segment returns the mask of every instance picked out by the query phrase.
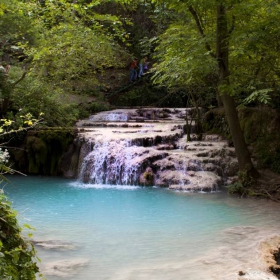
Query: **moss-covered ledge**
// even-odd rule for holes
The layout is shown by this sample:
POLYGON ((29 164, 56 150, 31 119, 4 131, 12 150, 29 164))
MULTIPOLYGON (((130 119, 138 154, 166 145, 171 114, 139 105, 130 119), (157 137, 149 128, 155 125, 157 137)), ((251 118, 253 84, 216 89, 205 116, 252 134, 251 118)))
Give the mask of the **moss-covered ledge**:
POLYGON ((60 162, 63 155, 69 148, 72 144, 77 134, 77 128, 63 128, 57 127, 55 128, 46 128, 38 130, 31 130, 26 133, 25 137, 16 140, 15 148, 10 151, 12 161, 16 169, 27 174, 46 175, 60 175, 62 174, 60 162))

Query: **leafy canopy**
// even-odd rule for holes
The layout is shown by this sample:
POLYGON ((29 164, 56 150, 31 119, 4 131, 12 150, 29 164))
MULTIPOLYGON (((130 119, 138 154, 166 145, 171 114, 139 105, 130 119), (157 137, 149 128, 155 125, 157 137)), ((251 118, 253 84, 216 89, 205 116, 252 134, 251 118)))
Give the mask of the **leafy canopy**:
MULTIPOLYGON (((280 14, 280 5, 278 1, 271 0, 264 2, 260 0, 239 1, 232 0, 220 1, 226 8, 226 12, 228 27, 230 83, 231 88, 227 90, 233 94, 244 92, 249 94, 256 90, 266 89, 279 84, 279 74, 280 64, 278 52, 279 46, 280 28, 277 20, 280 14)), ((157 57, 159 61, 155 68, 155 74, 154 78, 156 82, 169 85, 185 85, 200 81, 210 76, 215 79, 218 75, 217 71, 216 42, 216 22, 217 14, 216 10, 217 2, 213 1, 202 1, 192 0, 181 2, 169 0, 166 3, 168 7, 178 13, 178 17, 159 38, 157 52, 157 57)))
POLYGON ((122 23, 117 16, 96 13, 94 8, 99 5, 99 1, 93 1, 88 4, 82 2, 76 3, 61 0, 57 1, 53 1, 47 0, 42 7, 36 7, 32 13, 33 20, 35 20, 41 31, 41 35, 36 45, 30 48, 26 48, 28 55, 33 58, 32 67, 32 74, 48 80, 58 85, 69 84, 75 80, 90 80, 98 85, 97 74, 102 72, 109 67, 119 67, 123 65, 123 58, 128 55, 120 46, 118 42, 119 39, 125 40, 126 34, 122 27, 122 23))

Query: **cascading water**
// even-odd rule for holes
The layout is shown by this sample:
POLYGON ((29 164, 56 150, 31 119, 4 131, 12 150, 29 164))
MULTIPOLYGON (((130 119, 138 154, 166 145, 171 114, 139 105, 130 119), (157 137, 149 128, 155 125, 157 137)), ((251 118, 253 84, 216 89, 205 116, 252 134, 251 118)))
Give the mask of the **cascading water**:
POLYGON ((119 122, 125 122, 129 119, 129 115, 121 110, 115 110, 112 112, 103 112, 96 115, 92 115, 90 118, 90 120, 95 121, 102 121, 119 122))
MULTIPOLYGON (((83 139, 84 145, 90 146, 92 149, 82 149, 87 151, 80 159, 79 177, 82 182, 97 184, 138 185, 152 185, 187 191, 215 191, 222 183, 221 173, 226 176, 227 172, 221 171, 220 165, 226 166, 237 167, 233 151, 220 155, 217 151, 224 149, 226 142, 210 141, 202 143, 196 141, 188 142, 184 136, 183 127, 185 123, 184 116, 185 109, 164 110, 156 109, 149 109, 140 111, 134 110, 116 110, 97 114, 76 125, 80 128, 79 137, 83 139)), ((225 149, 233 149, 228 147, 225 149)))
POLYGON ((100 184, 109 184, 128 185, 132 185, 137 184, 137 179, 139 176, 139 170, 141 166, 131 164, 133 160, 133 156, 135 155, 135 147, 131 146, 131 140, 123 140, 103 139, 96 139, 94 144, 93 149, 85 158, 82 164, 80 175, 80 179, 85 182, 89 183, 100 184))

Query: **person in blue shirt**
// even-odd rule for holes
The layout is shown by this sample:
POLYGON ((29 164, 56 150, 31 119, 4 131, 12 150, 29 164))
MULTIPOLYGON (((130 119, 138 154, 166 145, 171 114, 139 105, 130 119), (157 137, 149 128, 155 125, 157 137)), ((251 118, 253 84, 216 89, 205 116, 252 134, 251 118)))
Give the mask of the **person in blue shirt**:
POLYGON ((145 57, 141 59, 139 65, 139 74, 138 76, 139 78, 144 75, 145 67, 147 67, 147 57, 145 57))

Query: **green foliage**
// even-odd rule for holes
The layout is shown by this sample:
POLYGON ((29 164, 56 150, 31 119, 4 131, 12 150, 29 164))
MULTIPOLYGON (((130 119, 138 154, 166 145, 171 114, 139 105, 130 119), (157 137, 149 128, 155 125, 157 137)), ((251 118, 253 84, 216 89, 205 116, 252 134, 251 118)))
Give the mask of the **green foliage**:
POLYGON ((4 73, 0 73, 0 96, 2 99, 7 98, 9 97, 11 90, 11 85, 9 81, 7 80, 5 75, 2 74, 4 73))
POLYGON ((249 175, 247 171, 243 170, 245 171, 239 171, 238 174, 238 180, 232 184, 228 186, 228 192, 231 194, 238 194, 243 196, 246 195, 251 195, 253 194, 249 188, 252 187, 255 182, 255 180, 249 175))
POLYGON ((152 45, 150 39, 147 37, 143 37, 143 38, 139 40, 140 53, 141 57, 149 56, 151 54, 152 50, 152 45))
POLYGON ((218 108, 216 109, 212 109, 210 110, 204 115, 203 120, 203 125, 204 131, 208 132, 209 133, 216 133, 221 135, 227 139, 231 139, 228 123, 227 124, 225 113, 223 108, 218 108))
POLYGON ((86 108, 86 110, 92 114, 97 113, 102 111, 106 111, 110 110, 110 108, 107 104, 100 102, 91 102, 86 108))
POLYGON ((23 1, 13 0, 2 0, 0 4, 0 57, 2 57, 2 60, 7 60, 10 62, 16 63, 18 59, 21 59, 25 56, 20 45, 23 45, 27 43, 33 43, 36 37, 36 25, 33 24, 31 19, 27 16, 26 9, 33 4, 29 3, 28 4, 23 1))
POLYGON ((246 170, 243 170, 238 172, 238 179, 240 183, 244 188, 248 188, 248 187, 252 186, 252 184, 256 181, 253 179, 254 178, 250 176, 246 170))
POLYGON ((279 144, 280 142, 280 138, 278 135, 274 135, 268 134, 268 135, 261 137, 256 144, 256 156, 258 160, 258 164, 260 168, 268 168, 272 170, 274 172, 280 174, 280 148, 279 144))
POLYGON ((238 194, 243 196, 244 195, 248 195, 248 189, 244 188, 244 187, 241 182, 238 181, 228 186, 228 193, 231 194, 238 194))
POLYGON ((1 82, 0 91, 2 97, 6 98, 1 107, 6 109, 1 112, 3 116, 9 116, 15 123, 20 119, 19 114, 30 112, 34 115, 44 111, 45 124, 50 126, 71 125, 81 116, 85 115, 76 103, 61 97, 66 94, 78 95, 93 92, 100 83, 100 78, 103 74, 105 69, 113 67, 123 67, 128 59, 127 51, 119 45, 120 41, 125 41, 128 36, 122 26, 122 22, 116 15, 102 14, 97 12, 100 2, 94 2, 80 1, 76 3, 62 0, 58 1, 28 1, 3 1, 0 5, 0 49, 3 60, 12 65, 9 75, 1 82))
POLYGON ((163 94, 155 88, 153 88, 148 85, 144 86, 144 85, 140 87, 136 87, 118 96, 112 97, 111 100, 115 105, 120 106, 135 106, 136 103, 139 106, 149 106, 152 104, 159 102, 161 98, 163 98, 165 94, 165 91, 163 94))
POLYGON ((155 73, 154 80, 157 83, 162 83, 170 86, 174 85, 181 86, 187 85, 193 83, 201 82, 203 77, 215 71, 215 60, 209 56, 209 54, 205 52, 202 39, 196 37, 196 34, 185 27, 185 21, 180 21, 171 25, 159 39, 159 45, 156 50, 158 54, 159 63, 154 66, 155 73))
POLYGON ((36 76, 40 75, 44 79, 51 81, 55 81, 55 85, 65 86, 71 84, 76 80, 91 80, 93 84, 98 84, 97 79, 97 73, 102 72, 105 68, 114 66, 115 67, 123 66, 125 61, 121 58, 127 57, 126 51, 122 49, 114 39, 125 34, 121 26, 122 24, 116 16, 106 15, 102 15, 94 12, 94 5, 98 5, 99 2, 87 4, 82 2, 78 3, 70 3, 62 1, 45 1, 44 7, 36 7, 33 12, 37 15, 37 23, 40 27, 42 31, 42 35, 38 43, 35 47, 31 48, 26 47, 26 52, 33 57, 32 68, 32 73, 36 76))
POLYGON ((2 137, 8 135, 9 135, 15 132, 16 133, 23 131, 25 131, 38 125, 42 120, 42 113, 39 114, 39 118, 34 118, 32 114, 30 113, 26 113, 25 115, 21 114, 18 115, 18 119, 17 121, 9 119, 0 119, 0 137, 4 138, 2 137))
POLYGON ((79 115, 79 109, 77 103, 72 102, 70 101, 66 102, 62 91, 58 89, 53 89, 50 84, 38 80, 33 77, 26 77, 13 91, 11 99, 13 103, 13 108, 14 114, 9 117, 17 122, 20 120, 20 115, 24 114, 29 112, 36 116, 43 112, 44 112, 44 124, 48 126, 68 126, 73 124, 77 119, 79 115))
MULTIPOLYGON (((159 12, 155 13, 156 8, 152 3, 148 1, 137 0, 130 3, 130 5, 125 5, 123 9, 121 10, 121 14, 127 19, 129 19, 129 23, 126 19, 124 26, 129 36, 126 42, 127 49, 135 56, 139 58, 151 55, 154 49, 154 44, 151 38, 157 36, 159 32, 158 26, 156 22, 156 14, 159 15, 159 12)), ((163 12, 161 15, 163 16, 163 12)))
MULTIPOLYGON (((255 101, 266 104, 270 101, 272 90, 279 86, 280 78, 278 52, 278 39, 280 35, 280 29, 277 21, 280 11, 280 1, 271 0, 265 3, 259 0, 249 1, 221 1, 226 10, 226 18, 228 25, 229 63, 229 79, 221 85, 219 89, 235 97, 242 93, 241 100, 250 95, 245 101, 246 103, 255 101)), ((154 81, 169 86, 179 86, 202 82, 211 75, 214 88, 218 89, 217 83, 218 79, 217 65, 219 61, 216 56, 217 2, 192 0, 183 2, 169 0, 166 2, 160 1, 159 7, 163 4, 171 10, 177 12, 177 16, 159 38, 156 53, 157 63, 154 68, 155 72, 154 81)))
POLYGON ((27 240, 22 237, 22 230, 17 221, 17 215, 16 211, 11 208, 11 203, 7 199, 5 195, 1 191, 0 196, 0 271, 1 279, 6 280, 13 280, 17 279, 34 280, 36 279, 36 275, 38 275, 39 269, 36 263, 36 257, 35 250, 31 242, 27 240))
MULTIPOLYGON (((18 279, 35 280, 43 277, 39 273, 39 269, 37 265, 38 258, 36 257, 36 253, 33 244, 28 240, 22 237, 22 230, 17 221, 17 213, 11 208, 11 204, 3 193, 2 188, 0 191, 0 271, 1 279, 6 280, 14 280, 18 279)), ((14 133, 18 133, 34 126, 38 124, 40 120, 34 119, 30 113, 21 117, 22 121, 22 125, 16 129, 13 128, 14 122, 7 119, 2 119, 0 127, 0 135, 2 138, 2 142, 5 136, 10 136, 14 133)), ((9 154, 7 150, 0 149, 0 173, 1 183, 6 180, 4 174, 18 172, 8 166, 9 154)), ((27 225, 24 227, 31 229, 31 227, 27 225)))
POLYGON ((255 102, 262 104, 267 105, 270 103, 271 99, 268 93, 274 91, 271 89, 265 89, 261 90, 257 90, 252 93, 246 98, 245 98, 243 102, 245 105, 250 103, 255 102))
MULTIPOLYGON (((33 116, 29 113, 24 116, 21 116, 21 124, 16 127, 18 128, 15 128, 15 126, 14 121, 12 121, 8 119, 1 119, 0 122, 0 133, 1 143, 3 143, 7 144, 10 140, 11 142, 12 138, 11 136, 27 131, 29 129, 33 128, 39 124, 41 120, 33 118, 33 116)), ((5 174, 10 173, 8 174, 17 173, 21 173, 13 169, 8 165, 9 161, 10 155, 7 149, 2 149, 3 145, 5 148, 4 144, 0 144, 0 183, 1 183, 6 180, 5 178, 5 174)))
POLYGON ((113 102, 117 105, 126 106, 132 106, 135 104, 142 106, 148 105, 146 102, 148 101, 144 96, 142 89, 138 88, 134 89, 133 89, 121 96, 117 102, 113 102))

